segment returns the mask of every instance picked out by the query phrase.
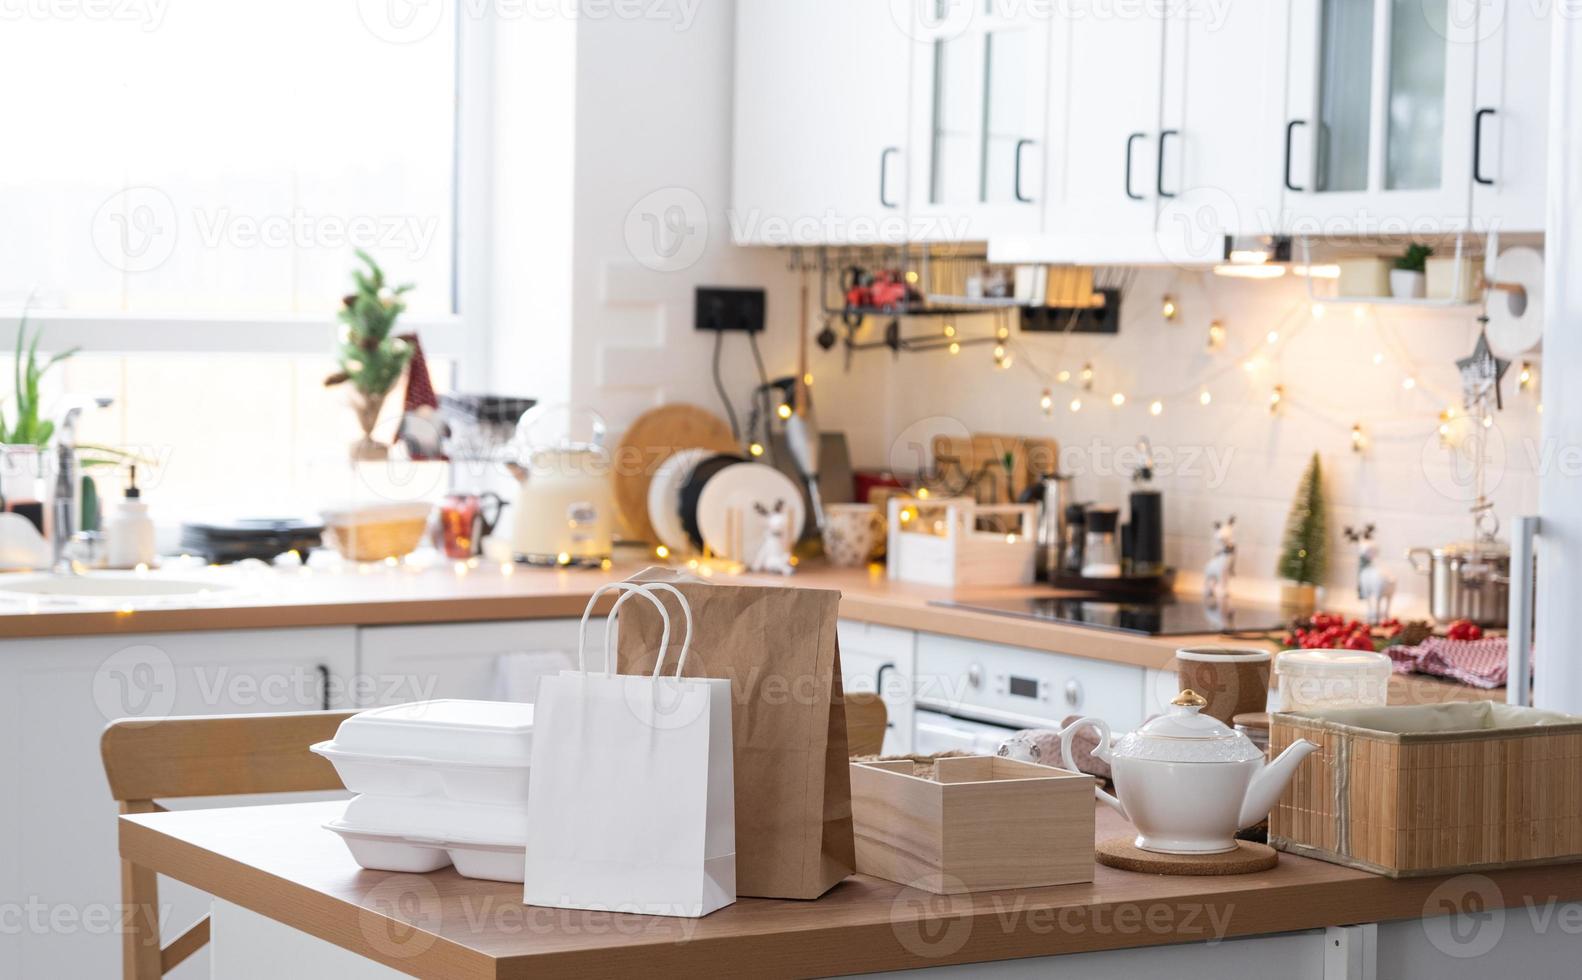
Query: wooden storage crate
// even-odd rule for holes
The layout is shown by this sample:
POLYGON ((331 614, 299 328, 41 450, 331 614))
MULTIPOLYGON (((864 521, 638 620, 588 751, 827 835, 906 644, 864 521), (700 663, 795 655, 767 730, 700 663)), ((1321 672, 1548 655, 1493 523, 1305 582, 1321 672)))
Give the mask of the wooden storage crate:
POLYGON ((1582 718, 1485 701, 1460 704, 1335 710, 1308 714, 1278 713, 1271 716, 1270 753, 1276 756, 1299 737, 1320 746, 1302 765, 1270 816, 1269 841, 1275 848, 1393 877, 1402 877, 1582 860, 1582 718))
POLYGON ((940 894, 1029 887, 1092 881, 1094 854, 1094 784, 1092 776, 991 755, 935 758, 932 780, 916 773, 930 765, 908 760, 851 763, 851 785, 857 871, 940 894))
POLYGON ((887 576, 891 579, 936 586, 978 586, 1023 585, 1032 583, 1035 577, 1036 521, 1037 507, 1032 504, 980 505, 967 498, 924 499, 896 496, 888 498, 887 576), (999 530, 980 530, 979 523, 999 523, 999 530))

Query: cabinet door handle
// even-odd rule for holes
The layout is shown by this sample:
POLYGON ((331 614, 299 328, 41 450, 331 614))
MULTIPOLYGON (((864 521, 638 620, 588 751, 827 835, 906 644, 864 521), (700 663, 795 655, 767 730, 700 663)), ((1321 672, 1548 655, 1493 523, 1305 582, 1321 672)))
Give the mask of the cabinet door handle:
POLYGON ((1143 195, 1135 194, 1132 189, 1132 177, 1133 147, 1136 141, 1146 137, 1146 133, 1140 132, 1134 132, 1127 137, 1126 147, 1124 177, 1125 194, 1130 199, 1140 201, 1145 199, 1143 195))
POLYGON ((1296 126, 1307 126, 1307 120, 1291 120, 1286 124, 1284 146, 1283 183, 1286 189, 1295 192, 1304 192, 1305 188, 1294 185, 1291 179, 1292 147, 1292 137, 1296 126))
POLYGON ((1156 168, 1156 193, 1161 198, 1174 198, 1176 194, 1166 192, 1163 185, 1163 178, 1165 166, 1165 152, 1166 138, 1172 136, 1179 136, 1179 131, 1174 129, 1167 129, 1160 132, 1158 140, 1158 152, 1156 168))
POLYGON ((879 197, 881 205, 885 208, 892 209, 897 208, 897 204, 889 200, 887 187, 888 163, 890 156, 899 152, 899 148, 891 146, 884 149, 881 154, 880 168, 879 197))
POLYGON ((1475 114, 1473 150, 1473 178, 1477 183, 1485 185, 1493 185, 1495 180, 1484 177, 1481 173, 1481 142, 1484 117, 1497 113, 1495 109, 1485 107, 1477 110, 1475 114))
POLYGON ((1016 144, 1014 156, 1013 194, 1016 201, 1022 203, 1032 203, 1033 199, 1026 196, 1022 193, 1022 150, 1035 142, 1030 139, 1019 139, 1016 144))
POLYGON ((326 664, 318 664, 315 669, 318 675, 320 699, 320 710, 326 711, 330 710, 330 671, 326 664))
MULTIPOLYGON (((883 700, 883 681, 886 671, 894 671, 896 668, 894 662, 888 662, 881 665, 876 672, 876 676, 875 693, 883 700)), ((889 717, 887 712, 887 718, 886 729, 893 729, 896 727, 894 719, 889 717)))

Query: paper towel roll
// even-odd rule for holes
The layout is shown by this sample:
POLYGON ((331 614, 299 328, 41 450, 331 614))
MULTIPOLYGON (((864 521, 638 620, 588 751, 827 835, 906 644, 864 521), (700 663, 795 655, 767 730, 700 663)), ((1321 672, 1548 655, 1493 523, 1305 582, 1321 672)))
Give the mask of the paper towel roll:
POLYGON ((1525 305, 1521 294, 1491 290, 1487 305, 1488 322, 1487 333, 1490 348, 1500 357, 1511 358, 1535 350, 1541 343, 1544 317, 1542 288, 1544 269, 1543 254, 1536 249, 1528 247, 1513 247, 1502 252, 1496 259, 1493 279, 1500 283, 1513 283, 1522 286, 1525 292, 1525 305))

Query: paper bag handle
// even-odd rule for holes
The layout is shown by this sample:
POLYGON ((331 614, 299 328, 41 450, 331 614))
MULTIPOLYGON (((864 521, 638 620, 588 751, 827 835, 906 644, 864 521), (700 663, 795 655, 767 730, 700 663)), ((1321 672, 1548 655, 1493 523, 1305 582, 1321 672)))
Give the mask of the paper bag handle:
MULTIPOLYGON (((683 593, 668 583, 654 582, 640 584, 638 590, 648 594, 655 602, 659 601, 649 590, 662 589, 675 596, 685 616, 686 628, 674 677, 681 677, 689 650, 693 631, 693 619, 689 604, 683 593)), ((607 663, 609 661, 610 639, 617 612, 621 606, 634 592, 626 591, 616 601, 607 620, 605 642, 607 663)), ((662 641, 652 675, 654 679, 659 678, 667 649, 667 643, 662 641)))
MULTIPOLYGON (((661 643, 661 658, 668 645, 670 626, 668 612, 660 600, 641 585, 628 582, 614 582, 600 587, 593 592, 583 614, 579 627, 578 670, 586 674, 585 649, 586 631, 589 619, 600 596, 611 591, 620 591, 624 593, 612 609, 610 619, 614 617, 615 611, 628 595, 638 591, 643 594, 659 608, 663 624, 661 643)), ((606 643, 606 673, 612 676, 616 673, 616 659, 608 644, 608 628, 607 624, 606 643)))

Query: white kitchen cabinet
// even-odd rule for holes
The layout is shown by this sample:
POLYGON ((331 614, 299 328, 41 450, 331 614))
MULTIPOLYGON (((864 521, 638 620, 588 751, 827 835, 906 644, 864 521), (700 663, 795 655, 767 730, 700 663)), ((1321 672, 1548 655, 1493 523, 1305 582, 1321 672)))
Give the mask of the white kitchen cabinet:
POLYGON ((1475 73, 1478 48, 1473 0, 1292 0, 1282 176, 1285 186, 1286 229, 1295 233, 1331 235, 1430 234, 1466 228, 1470 209, 1475 73))
POLYGON ((1063 172, 1056 174, 1045 215, 1047 257, 1065 261, 1112 264, 1157 262, 1160 256, 1154 233, 1163 175, 1158 166, 1165 21, 1149 7, 1134 17, 1088 16, 1073 19, 1057 39, 1054 70, 1060 75, 1056 98, 1062 113, 1051 139, 1064 150, 1063 172))
POLYGON ((1544 232, 1546 195, 1546 156, 1549 95, 1550 5, 1523 3, 1516 0, 1487 0, 1477 5, 1477 87, 1473 125, 1473 174, 1472 199, 1474 231, 1544 232))
POLYGON ((735 243, 766 245, 898 242, 907 238, 906 223, 910 67, 915 48, 908 0, 741 0, 736 6, 736 56, 731 230, 735 243))
POLYGON ((913 751, 914 717, 913 677, 915 672, 916 634, 912 631, 841 619, 837 625, 839 639, 843 689, 847 691, 879 694, 887 709, 887 730, 883 745, 883 754, 905 754, 913 751))
MULTIPOLYGON (((0 642, 0 716, 4 719, 6 746, 0 754, 0 779, 20 802, 0 812, 0 900, 20 906, 18 929, 0 929, 0 977, 107 977, 120 973, 119 894, 116 817, 99 754, 99 735, 110 721, 123 716, 186 715, 292 711, 346 706, 355 664, 355 634, 351 627, 12 640, 0 642)), ((160 899, 168 936, 188 926, 207 910, 208 897, 182 884, 160 879, 160 899)), ((207 976, 207 955, 200 952, 171 975, 179 979, 207 976)), ((182 807, 221 805, 244 801, 230 798, 179 802, 182 807)))
POLYGON ((982 241, 999 234, 1036 232, 1041 228, 1047 182, 1058 178, 1065 154, 1048 143, 1051 38, 1059 21, 1034 5, 989 3, 981 9, 930 0, 914 0, 913 22, 920 44, 912 60, 910 162, 910 224, 916 238, 927 241, 982 241))
MULTIPOLYGON (((579 618, 541 620, 367 627, 358 630, 359 706, 369 707, 436 698, 532 701, 538 677, 576 666, 579 618)), ((589 662, 603 665, 604 617, 589 620, 589 662)))
POLYGON ((1173 262, 1204 264, 1222 260, 1225 235, 1268 235, 1278 231, 1282 196, 1280 147, 1271 134, 1278 133, 1284 113, 1284 86, 1289 4, 1277 2, 1219 4, 1204 0, 1187 0, 1170 5, 1164 27, 1164 68, 1159 145, 1163 154, 1153 192, 1159 196, 1156 236, 1163 258, 1173 262))

